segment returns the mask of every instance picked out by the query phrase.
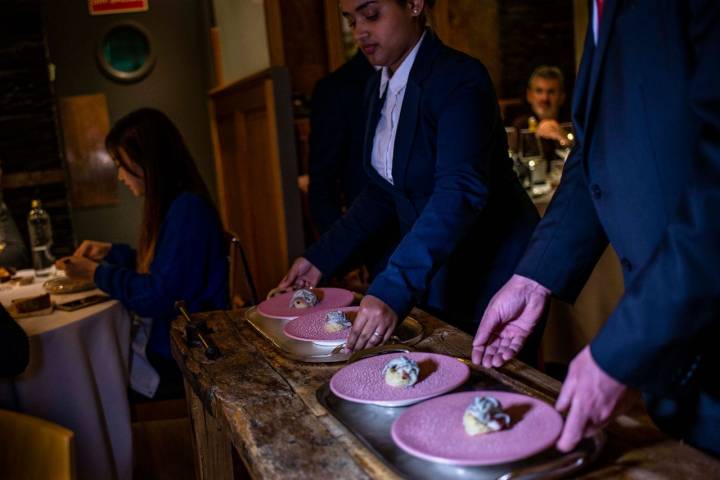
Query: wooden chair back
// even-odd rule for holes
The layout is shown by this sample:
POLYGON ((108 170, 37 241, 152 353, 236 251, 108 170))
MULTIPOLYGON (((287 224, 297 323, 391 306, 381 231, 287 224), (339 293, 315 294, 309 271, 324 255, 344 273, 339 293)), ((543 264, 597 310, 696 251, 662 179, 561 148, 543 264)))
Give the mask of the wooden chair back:
POLYGON ((259 299, 254 280, 249 265, 247 256, 242 244, 239 236, 226 230, 225 234, 226 244, 228 245, 230 305, 232 309, 246 307, 258 304, 259 299))
POLYGON ((73 448, 74 438, 74 433, 70 430, 48 421, 20 413, 6 410, 0 410, 0 474, 0 478, 32 480, 75 480, 75 469, 73 448))

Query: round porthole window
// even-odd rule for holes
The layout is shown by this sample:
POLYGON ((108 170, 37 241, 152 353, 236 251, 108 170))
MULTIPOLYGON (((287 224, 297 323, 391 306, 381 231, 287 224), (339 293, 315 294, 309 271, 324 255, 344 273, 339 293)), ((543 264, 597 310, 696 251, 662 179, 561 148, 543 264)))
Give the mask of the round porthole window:
POLYGON ((138 81, 147 75, 153 67, 155 60, 149 33, 140 25, 133 23, 123 23, 111 26, 103 36, 98 47, 98 60, 102 69, 107 75, 116 80, 126 82, 138 81))

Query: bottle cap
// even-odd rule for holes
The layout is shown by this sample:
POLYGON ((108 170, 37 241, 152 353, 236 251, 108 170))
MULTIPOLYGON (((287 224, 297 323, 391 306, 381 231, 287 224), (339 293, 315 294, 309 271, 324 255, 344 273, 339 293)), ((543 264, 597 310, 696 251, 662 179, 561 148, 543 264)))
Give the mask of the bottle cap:
POLYGON ((38 199, 33 199, 31 202, 31 208, 40 208, 42 205, 41 201, 38 199))

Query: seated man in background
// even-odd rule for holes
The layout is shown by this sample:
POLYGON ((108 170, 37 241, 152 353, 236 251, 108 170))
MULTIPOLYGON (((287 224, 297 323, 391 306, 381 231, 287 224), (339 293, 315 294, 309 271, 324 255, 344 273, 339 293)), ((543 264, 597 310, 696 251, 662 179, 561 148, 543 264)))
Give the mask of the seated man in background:
MULTIPOLYGON (((561 126, 559 116, 566 97, 564 86, 564 77, 562 71, 557 67, 544 65, 535 69, 529 79, 525 97, 531 111, 515 118, 512 124, 519 132, 524 129, 535 130, 536 136, 541 140, 542 152, 543 157, 548 160, 553 160, 559 158, 554 151, 558 148, 565 148, 570 146, 572 142, 572 137, 568 131, 561 126)), ((520 145, 516 145, 516 151, 521 152, 520 145)), ((521 135, 518 135, 518 142, 522 141, 521 135)))

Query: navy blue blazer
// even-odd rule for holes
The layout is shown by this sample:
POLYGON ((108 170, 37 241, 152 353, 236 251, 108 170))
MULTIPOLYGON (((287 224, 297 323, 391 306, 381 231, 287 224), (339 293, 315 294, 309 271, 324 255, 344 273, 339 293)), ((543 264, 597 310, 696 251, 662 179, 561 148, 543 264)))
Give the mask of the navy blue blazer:
POLYGON ((609 240, 621 259, 626 289, 623 298, 590 347, 594 358, 605 371, 625 384, 654 395, 650 406, 659 424, 670 421, 666 428, 696 444, 720 451, 720 376, 709 365, 717 365, 720 309, 720 111, 720 3, 715 0, 606 0, 598 46, 594 44, 590 28, 576 85, 573 110, 578 142, 565 167, 562 182, 518 269, 518 273, 533 278, 570 302, 576 297, 609 240))
POLYGON ((402 237, 383 272, 373 281, 368 292, 386 302, 401 318, 415 305, 421 305, 462 328, 472 331, 492 295, 511 276, 538 220, 537 211, 517 180, 507 153, 507 142, 490 76, 479 61, 446 46, 429 30, 420 47, 407 84, 394 147, 393 184, 380 177, 370 164, 371 151, 381 107, 379 96, 380 71, 371 79, 368 89, 368 123, 365 133, 364 163, 370 182, 348 211, 305 255, 325 275, 330 275, 371 235, 399 223, 402 237))
POLYGON ((203 311, 227 309, 228 305, 228 269, 227 252, 221 224, 216 212, 208 201, 193 193, 183 192, 171 204, 162 223, 149 273, 141 274, 136 271, 136 252, 126 245, 114 244, 101 265, 95 270, 94 281, 99 288, 140 316, 154 318, 147 350, 171 359, 169 330, 171 321, 179 315, 174 304, 178 300, 184 300, 187 304, 188 311, 192 313, 203 311))

